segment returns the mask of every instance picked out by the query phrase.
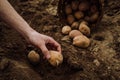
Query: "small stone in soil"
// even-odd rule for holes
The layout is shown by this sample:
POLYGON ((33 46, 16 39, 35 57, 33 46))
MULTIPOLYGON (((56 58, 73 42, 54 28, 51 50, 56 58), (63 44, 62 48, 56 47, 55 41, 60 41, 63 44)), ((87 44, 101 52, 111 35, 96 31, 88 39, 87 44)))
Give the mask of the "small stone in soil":
POLYGON ((97 66, 100 66, 100 62, 96 59, 92 62, 97 66))

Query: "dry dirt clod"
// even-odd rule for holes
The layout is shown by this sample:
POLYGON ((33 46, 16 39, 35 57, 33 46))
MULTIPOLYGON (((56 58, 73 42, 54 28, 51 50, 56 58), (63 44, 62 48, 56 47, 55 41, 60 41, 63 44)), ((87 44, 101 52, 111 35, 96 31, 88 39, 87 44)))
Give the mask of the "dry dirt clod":
POLYGON ((87 37, 83 35, 78 35, 80 36, 76 36, 73 40, 73 45, 78 46, 76 47, 86 48, 90 45, 90 41, 87 37))
POLYGON ((33 64, 35 64, 39 63, 40 59, 40 55, 35 51, 33 50, 29 52, 28 57, 29 61, 33 64))
POLYGON ((71 27, 69 26, 64 26, 62 29, 62 33, 65 34, 69 34, 70 30, 71 32, 71 27))
POLYGON ((96 59, 92 62, 97 66, 100 66, 100 62, 96 59))
POLYGON ((55 67, 59 66, 63 61, 63 57, 62 54, 57 51, 50 50, 49 52, 51 57, 50 58, 49 60, 48 60, 51 65, 55 67))

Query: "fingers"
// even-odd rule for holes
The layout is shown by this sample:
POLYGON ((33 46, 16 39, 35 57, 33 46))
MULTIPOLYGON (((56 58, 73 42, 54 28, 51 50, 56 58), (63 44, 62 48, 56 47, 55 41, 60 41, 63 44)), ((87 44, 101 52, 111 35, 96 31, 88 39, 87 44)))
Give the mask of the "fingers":
POLYGON ((45 58, 49 59, 50 57, 49 51, 48 50, 45 45, 46 44, 44 44, 40 46, 41 49, 45 57, 45 58))
POLYGON ((57 52, 58 50, 61 54, 61 47, 59 43, 57 42, 52 38, 50 38, 50 42, 48 42, 52 44, 57 48, 57 52))

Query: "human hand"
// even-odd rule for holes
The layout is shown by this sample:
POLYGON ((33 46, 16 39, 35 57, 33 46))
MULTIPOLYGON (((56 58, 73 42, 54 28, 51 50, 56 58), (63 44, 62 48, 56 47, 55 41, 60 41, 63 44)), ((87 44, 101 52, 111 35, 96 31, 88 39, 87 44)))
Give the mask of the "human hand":
POLYGON ((40 49, 41 49, 42 53, 44 54, 45 58, 49 59, 50 57, 49 50, 48 52, 48 47, 51 48, 55 49, 59 52, 61 53, 61 47, 59 43, 54 40, 54 39, 50 37, 39 33, 35 31, 36 32, 32 32, 30 33, 28 38, 27 41, 34 45, 40 49))
POLYGON ((40 49, 41 49, 45 57, 48 59, 50 58, 49 52, 46 45, 50 44, 51 45, 53 46, 51 47, 57 48, 55 49, 61 53, 61 49, 60 44, 59 44, 52 38, 48 36, 44 35, 41 34, 37 32, 29 26, 29 24, 18 14, 8 1, 9 0, 0 0, 0 18, 6 22, 9 26, 13 28, 21 34, 27 41, 36 46, 40 49))

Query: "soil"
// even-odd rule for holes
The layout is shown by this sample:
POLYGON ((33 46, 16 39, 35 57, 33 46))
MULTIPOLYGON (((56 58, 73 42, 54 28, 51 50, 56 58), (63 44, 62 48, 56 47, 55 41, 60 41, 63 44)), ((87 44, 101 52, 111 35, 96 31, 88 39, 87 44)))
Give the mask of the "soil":
POLYGON ((61 34, 61 31, 62 25, 57 14, 57 8, 58 0, 19 0, 15 2, 11 0, 11 3, 18 12, 29 24, 33 28, 37 31, 44 34, 52 37, 61 44, 62 48, 62 52, 64 59, 63 63, 59 66, 58 67, 54 67, 49 64, 47 60, 43 59, 43 55, 39 49, 27 43, 19 33, 12 29, 4 23, 0 21, 0 80, 120 80, 120 0, 106 0, 104 6, 104 14, 102 19, 98 26, 96 26, 92 32, 91 37, 90 35, 91 45, 86 49, 84 49, 73 46, 71 41, 68 37, 61 34), (30 50, 34 50, 38 52, 41 56, 40 63, 35 65, 31 64, 27 58, 27 55, 30 50))

